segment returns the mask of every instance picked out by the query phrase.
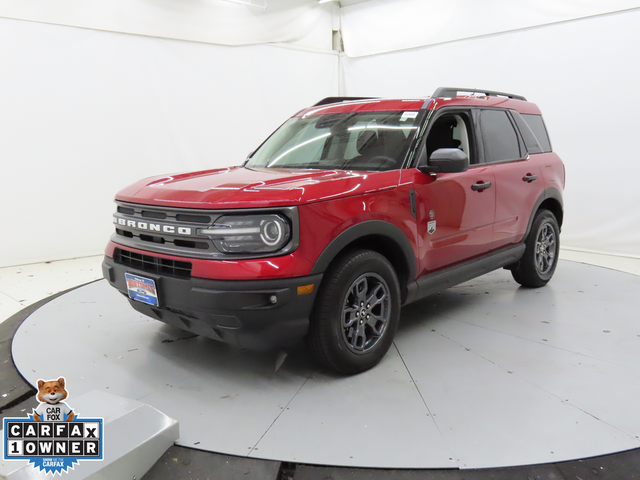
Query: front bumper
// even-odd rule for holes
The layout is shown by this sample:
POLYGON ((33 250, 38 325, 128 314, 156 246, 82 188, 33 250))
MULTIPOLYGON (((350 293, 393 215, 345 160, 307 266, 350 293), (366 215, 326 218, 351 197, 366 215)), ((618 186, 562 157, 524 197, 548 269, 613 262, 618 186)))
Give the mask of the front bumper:
POLYGON ((116 263, 113 258, 106 256, 102 265, 104 277, 123 294, 128 296, 125 278, 125 272, 153 279, 156 284, 159 301, 158 307, 128 299, 133 308, 145 315, 190 332, 251 350, 266 350, 291 346, 303 338, 307 332, 316 293, 323 274, 283 279, 235 281, 194 278, 185 279, 147 272, 116 263), (314 283, 313 292, 298 296, 297 287, 314 283), (273 295, 277 300, 274 305, 270 300, 273 295))

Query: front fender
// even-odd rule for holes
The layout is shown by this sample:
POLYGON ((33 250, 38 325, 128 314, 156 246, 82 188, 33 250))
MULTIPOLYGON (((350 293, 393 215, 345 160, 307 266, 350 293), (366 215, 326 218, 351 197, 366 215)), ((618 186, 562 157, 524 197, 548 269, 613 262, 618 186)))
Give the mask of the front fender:
POLYGON ((407 280, 411 280, 415 278, 417 270, 414 251, 409 240, 403 232, 396 226, 388 222, 380 220, 368 220, 349 227, 338 235, 322 252, 315 263, 310 275, 326 272, 325 271, 338 254, 351 244, 362 238, 373 236, 384 237, 396 245, 407 270, 408 276, 407 280))

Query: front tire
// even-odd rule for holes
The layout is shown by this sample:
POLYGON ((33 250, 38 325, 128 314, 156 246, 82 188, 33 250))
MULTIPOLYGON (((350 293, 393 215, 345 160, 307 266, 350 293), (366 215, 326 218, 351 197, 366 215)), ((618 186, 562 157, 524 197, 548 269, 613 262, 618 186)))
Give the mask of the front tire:
POLYGON ((535 288, 541 287, 547 284, 554 274, 557 264, 559 252, 559 227, 556 219, 552 212, 543 209, 537 212, 534 222, 525 242, 526 248, 523 257, 512 270, 512 275, 516 282, 526 287, 535 288))
POLYGON ((398 325, 400 313, 400 289, 398 279, 394 268, 384 256, 376 252, 368 250, 356 250, 339 257, 326 274, 320 289, 310 327, 309 339, 312 352, 320 364, 341 374, 356 374, 369 369, 379 363, 391 346, 398 325))

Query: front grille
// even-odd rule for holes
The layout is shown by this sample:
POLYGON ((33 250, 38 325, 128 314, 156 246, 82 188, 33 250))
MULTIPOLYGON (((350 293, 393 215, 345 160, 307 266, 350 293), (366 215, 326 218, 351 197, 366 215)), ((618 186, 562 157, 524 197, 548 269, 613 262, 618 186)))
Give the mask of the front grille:
POLYGON ((148 255, 140 254, 117 248, 114 253, 114 261, 119 264, 140 270, 150 273, 160 274, 183 278, 191 278, 192 263, 188 262, 178 261, 156 257, 148 255))
POLYGON ((202 224, 208 225, 212 222, 212 218, 210 216, 206 215, 181 214, 180 214, 176 214, 176 220, 180 222, 186 222, 202 224))
POLYGON ((214 256, 217 252, 210 238, 205 235, 198 235, 198 229, 211 225, 220 214, 210 212, 188 211, 181 209, 118 203, 114 220, 117 243, 134 248, 173 255, 196 257, 204 255, 214 256))
MULTIPOLYGON (((141 212, 141 216, 145 218, 153 219, 164 220, 168 218, 168 215, 164 212, 151 211, 147 210, 142 210, 141 212)), ((131 215, 135 215, 135 210, 129 214, 131 215)))
POLYGON ((121 213, 128 215, 133 215, 135 214, 135 210, 132 208, 130 208, 122 206, 118 206, 117 209, 118 212, 121 213))

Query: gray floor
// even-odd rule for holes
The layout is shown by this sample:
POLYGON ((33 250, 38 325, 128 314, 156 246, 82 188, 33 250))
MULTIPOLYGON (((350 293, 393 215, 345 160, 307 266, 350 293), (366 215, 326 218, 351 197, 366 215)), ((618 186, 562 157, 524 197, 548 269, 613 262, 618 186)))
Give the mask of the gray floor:
POLYGON ((303 346, 290 354, 280 371, 274 372, 276 354, 245 352, 165 326, 134 312, 123 297, 103 281, 81 287, 41 307, 22 324, 13 341, 13 357, 19 371, 30 382, 64 375, 67 379, 72 407, 74 396, 96 389, 146 402, 180 421, 181 445, 228 454, 314 464, 392 468, 476 468, 543 463, 587 457, 640 447, 640 417, 637 413, 637 400, 640 396, 640 277, 564 260, 547 288, 532 290, 518 288, 507 271, 498 271, 404 308, 395 346, 377 368, 355 377, 341 378, 317 370, 303 346))

